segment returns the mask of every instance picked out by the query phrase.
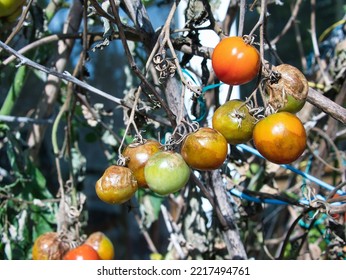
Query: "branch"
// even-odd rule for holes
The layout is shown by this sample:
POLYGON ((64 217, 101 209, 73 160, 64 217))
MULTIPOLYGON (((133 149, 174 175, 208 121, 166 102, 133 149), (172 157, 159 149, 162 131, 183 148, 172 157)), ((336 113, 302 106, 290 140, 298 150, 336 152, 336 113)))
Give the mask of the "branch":
MULTIPOLYGON (((307 101, 323 111, 335 119, 343 123, 344 124, 346 124, 346 109, 331 100, 318 92, 315 90, 311 88, 309 88, 309 92, 307 97, 307 101)), ((346 84, 345 82, 341 90, 341 91, 346 92, 346 84)))
POLYGON ((20 54, 16 51, 1 41, 0 42, 0 47, 20 60, 20 65, 26 65, 34 69, 41 71, 45 73, 56 77, 59 79, 67 81, 79 86, 89 91, 105 98, 119 105, 124 105, 122 100, 111 95, 88 84, 74 77, 66 71, 62 73, 50 68, 44 66, 35 62, 28 58, 20 54))
POLYGON ((271 45, 275 45, 287 32, 294 24, 296 20, 302 0, 297 0, 293 9, 292 12, 291 16, 285 26, 281 31, 270 43, 271 45))

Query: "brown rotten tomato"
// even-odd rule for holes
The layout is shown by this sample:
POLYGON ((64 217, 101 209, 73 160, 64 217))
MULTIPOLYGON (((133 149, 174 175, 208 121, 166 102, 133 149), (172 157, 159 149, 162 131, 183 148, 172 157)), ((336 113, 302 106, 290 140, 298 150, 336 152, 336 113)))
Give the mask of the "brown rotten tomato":
POLYGON ((137 181, 131 170, 127 167, 112 165, 106 169, 104 173, 100 179, 96 183, 95 188, 97 196, 103 201, 110 204, 120 204, 125 202, 129 200, 134 194, 137 191, 138 187, 137 181))
POLYGON ((256 121, 256 119, 250 114, 249 109, 242 100, 230 100, 225 103, 218 108, 214 113, 212 119, 212 124, 213 128, 220 132, 226 139, 228 143, 234 145, 247 142, 252 139, 252 134, 256 121))
POLYGON ((272 80, 269 79, 266 83, 266 92, 268 93, 269 97, 268 103, 272 106, 274 110, 279 111, 285 111, 293 113, 299 112, 303 107, 306 101, 309 89, 307 80, 302 72, 295 67, 288 64, 282 64, 275 67, 274 66, 272 70, 278 74, 278 77, 272 80))
POLYGON ((36 238, 32 250, 32 259, 35 260, 61 260, 63 256, 69 249, 69 245, 61 240, 58 233, 56 232, 46 232, 36 238))
POLYGON ((149 158, 154 154, 160 150, 161 145, 158 141, 154 140, 147 140, 143 143, 137 143, 127 146, 123 153, 124 157, 128 158, 127 167, 132 170, 133 173, 136 178, 138 183, 138 187, 147 187, 147 183, 145 179, 144 172, 144 168, 149 158))
POLYGON ((94 248, 84 243, 83 244, 70 250, 64 255, 63 260, 100 260, 100 258, 98 254, 94 248))
POLYGON ((185 138, 181 148, 181 154, 184 159, 189 166, 195 169, 201 170, 203 171, 216 169, 220 167, 226 159, 228 150, 228 145, 226 140, 224 136, 215 129, 206 127, 202 127, 196 131, 191 133, 185 138))
POLYGON ((305 129, 299 118, 293 114, 288 112, 279 112, 268 116, 259 121, 256 125, 253 132, 253 137, 254 145, 262 156, 273 163, 282 164, 288 164, 298 159, 305 150, 307 138, 305 129))
POLYGON ((112 260, 114 257, 114 248, 113 244, 109 238, 103 233, 99 231, 98 232, 94 232, 91 234, 89 236, 85 242, 85 244, 86 244, 92 247, 98 254, 101 260, 112 260))

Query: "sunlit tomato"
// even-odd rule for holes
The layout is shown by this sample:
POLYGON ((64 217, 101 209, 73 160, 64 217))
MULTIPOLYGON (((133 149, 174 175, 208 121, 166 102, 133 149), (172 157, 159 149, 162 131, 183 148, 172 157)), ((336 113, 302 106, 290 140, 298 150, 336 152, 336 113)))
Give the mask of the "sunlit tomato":
POLYGON ((151 190, 156 193, 162 195, 167 195, 175 192, 179 190, 184 187, 189 179, 190 173, 190 169, 180 154, 172 151, 159 151, 150 157, 144 169, 145 177, 148 185, 151 190))
POLYGON ((91 234, 89 236, 85 242, 85 244, 86 244, 94 248, 98 254, 101 260, 110 260, 114 259, 114 248, 113 244, 109 238, 103 233, 98 231, 91 234))
POLYGON ((254 145, 262 156, 273 163, 282 164, 287 164, 291 163, 299 158, 305 150, 307 138, 305 129, 299 118, 293 114, 288 112, 280 112, 268 116, 259 121, 255 126, 253 133, 253 137, 254 145))
POLYGON ((252 80, 258 75, 260 68, 260 56, 258 50, 250 44, 245 43, 244 39, 240 37, 228 37, 221 40, 214 49, 211 60, 213 69, 217 78, 224 83, 231 85, 239 85, 244 84, 252 80))
POLYGON ((100 258, 98 254, 94 248, 89 245, 88 245, 84 243, 84 244, 70 250, 64 255, 63 260, 100 260, 100 258))
POLYGON ((32 259, 35 260, 61 260, 64 254, 68 251, 69 247, 70 246, 66 243, 61 241, 57 232, 46 232, 37 237, 34 243, 32 250, 32 259))
POLYGON ((308 82, 304 75, 300 70, 293 66, 288 64, 282 64, 278 66, 272 68, 274 74, 274 70, 278 74, 278 78, 273 80, 269 79, 267 80, 265 85, 266 91, 269 95, 268 102, 274 110, 291 112, 292 113, 296 113, 300 111, 303 107, 306 101, 309 89, 308 82))
POLYGON ((226 139, 228 143, 235 145, 236 144, 244 143, 251 140, 254 126, 255 126, 256 120, 249 112, 248 108, 243 101, 239 100, 230 100, 225 103, 218 108, 214 113, 212 119, 212 124, 213 128, 220 132, 226 139))
POLYGON ((18 9, 21 9, 25 2, 25 0, 0 0, 0 17, 6 17, 10 16, 15 13, 18 12, 18 9))
POLYGON ((148 140, 141 144, 134 144, 127 146, 123 153, 123 156, 128 158, 127 167, 131 169, 133 173, 137 180, 139 187, 146 187, 147 185, 144 174, 144 168, 150 156, 151 156, 160 150, 161 145, 158 141, 154 140, 148 140))
POLYGON ((107 168, 102 176, 96 183, 95 188, 97 196, 103 201, 107 203, 114 204, 120 204, 125 202, 129 200, 134 194, 137 191, 138 187, 137 181, 132 172, 129 168, 121 166, 112 165, 107 168))
POLYGON ((185 138, 181 148, 181 154, 184 159, 189 166, 195 169, 202 170, 213 170, 218 168, 222 165, 225 160, 227 156, 228 149, 228 145, 226 140, 224 136, 216 130, 211 128, 203 127, 190 134, 185 138))

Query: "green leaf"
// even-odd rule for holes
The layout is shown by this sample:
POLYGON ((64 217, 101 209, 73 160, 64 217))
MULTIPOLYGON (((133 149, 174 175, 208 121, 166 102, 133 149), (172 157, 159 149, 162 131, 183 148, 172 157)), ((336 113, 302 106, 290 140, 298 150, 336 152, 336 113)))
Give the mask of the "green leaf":
POLYGON ((27 199, 38 198, 38 199, 42 199, 53 198, 53 196, 47 188, 46 185, 46 180, 44 176, 40 170, 36 167, 34 165, 32 162, 28 162, 27 170, 26 171, 29 177, 29 179, 23 191, 23 197, 27 199))

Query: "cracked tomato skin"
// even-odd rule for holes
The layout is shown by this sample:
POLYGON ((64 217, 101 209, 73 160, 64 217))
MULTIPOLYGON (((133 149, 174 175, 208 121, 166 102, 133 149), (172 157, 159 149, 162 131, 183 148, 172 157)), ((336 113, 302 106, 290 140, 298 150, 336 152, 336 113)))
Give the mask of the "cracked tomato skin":
POLYGON ((259 52, 255 47, 250 44, 245 43, 242 37, 233 36, 222 39, 215 47, 212 54, 212 67, 218 79, 223 82, 230 85, 241 85, 251 81, 258 75, 261 65, 259 52))
POLYGON ((269 161, 279 164, 287 164, 291 163, 299 158, 305 150, 306 146, 307 137, 305 129, 299 118, 293 114, 288 112, 278 112, 264 118, 257 123, 253 131, 253 138, 254 144, 260 154, 269 161))
POLYGON ((220 167, 226 159, 228 150, 228 145, 226 140, 224 136, 216 130, 212 128, 206 127, 202 127, 196 131, 189 134, 185 139, 182 145, 181 150, 181 154, 184 159, 189 166, 195 169, 205 171, 210 170, 214 170, 220 167))

